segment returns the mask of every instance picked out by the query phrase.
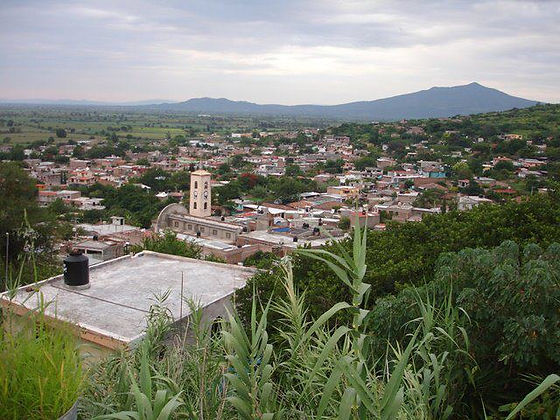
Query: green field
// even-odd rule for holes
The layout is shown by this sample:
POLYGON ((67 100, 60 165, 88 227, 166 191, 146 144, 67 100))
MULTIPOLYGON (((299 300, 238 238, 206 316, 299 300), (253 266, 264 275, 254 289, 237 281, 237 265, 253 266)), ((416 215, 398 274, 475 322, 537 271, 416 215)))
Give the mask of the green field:
POLYGON ((105 139, 114 133, 117 137, 140 140, 160 140, 181 135, 187 138, 200 137, 214 133, 224 135, 234 132, 273 131, 297 129, 327 125, 325 121, 274 117, 266 118, 256 118, 248 116, 220 116, 200 117, 196 115, 151 113, 147 111, 139 111, 134 108, 86 107, 34 105, 0 105, 0 143, 26 145, 53 137, 57 143, 69 140, 105 139), (66 138, 57 138, 55 131, 61 128, 67 132, 66 138))

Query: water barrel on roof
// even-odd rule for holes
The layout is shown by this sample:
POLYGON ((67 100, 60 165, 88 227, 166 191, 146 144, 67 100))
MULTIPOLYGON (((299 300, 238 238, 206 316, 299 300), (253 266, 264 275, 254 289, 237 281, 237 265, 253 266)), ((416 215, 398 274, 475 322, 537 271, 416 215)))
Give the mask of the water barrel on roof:
POLYGON ((90 287, 89 280, 89 261, 87 256, 83 255, 81 251, 77 250, 72 250, 68 256, 64 258, 64 284, 68 287, 74 289, 86 289, 90 287))

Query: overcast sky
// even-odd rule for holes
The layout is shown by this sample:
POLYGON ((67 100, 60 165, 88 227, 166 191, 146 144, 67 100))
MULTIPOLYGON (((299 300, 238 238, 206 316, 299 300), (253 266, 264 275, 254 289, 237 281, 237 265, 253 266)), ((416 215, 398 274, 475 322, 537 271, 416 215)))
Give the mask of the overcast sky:
POLYGON ((548 102, 560 102, 560 1, 399 1, 263 0, 259 1, 169 0, 51 1, 0 0, 0 99, 82 99, 104 101, 132 101, 150 99, 182 100, 204 96, 268 103, 296 104, 303 103, 331 104, 360 100, 370 100, 432 87, 465 84, 475 81, 517 96, 548 102))

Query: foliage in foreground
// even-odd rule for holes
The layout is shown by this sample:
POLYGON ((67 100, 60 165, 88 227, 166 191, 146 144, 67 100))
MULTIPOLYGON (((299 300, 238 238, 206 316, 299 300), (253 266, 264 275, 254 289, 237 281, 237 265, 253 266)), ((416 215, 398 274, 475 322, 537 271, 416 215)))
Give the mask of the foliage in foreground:
POLYGON ((77 347, 77 341, 72 332, 61 326, 54 328, 48 323, 43 310, 16 320, 9 311, 4 312, 6 316, 0 327, 0 418, 17 420, 22 419, 55 419, 61 416, 71 408, 80 396, 84 379, 81 360, 77 347))
MULTIPOLYGON (((169 314, 164 309, 154 310, 144 345, 135 354, 121 355, 100 363, 95 371, 82 408, 84 417, 121 418, 153 418, 168 404, 172 409, 165 418, 216 419, 306 419, 310 418, 369 419, 436 419, 485 417, 485 401, 494 397, 479 391, 481 411, 474 411, 464 399, 470 389, 477 389, 478 354, 473 346, 482 331, 467 328, 473 321, 465 310, 456 304, 459 292, 450 284, 437 290, 413 289, 405 306, 409 315, 393 318, 392 335, 372 322, 379 315, 374 311, 364 309, 371 286, 365 282, 367 233, 356 231, 350 253, 341 247, 338 254, 321 251, 304 251, 308 257, 320 260, 331 268, 337 277, 350 291, 351 301, 340 301, 318 317, 310 317, 306 292, 300 292, 295 288, 290 260, 282 262, 284 292, 260 306, 254 298, 247 324, 235 310, 221 323, 222 335, 213 335, 213 326, 204 321, 201 310, 192 305, 192 335, 177 338, 172 346, 164 349, 159 338, 167 334, 169 314), (345 311, 352 321, 342 324, 331 324, 333 317, 345 311), (273 313, 277 320, 272 324, 268 321, 273 313)), ((558 400, 555 376, 550 376, 516 408, 512 406, 502 409, 529 410, 557 410, 553 402, 558 400), (554 401, 543 406, 543 401, 554 401)), ((542 251, 526 256, 526 266, 548 264, 552 260, 542 251)), ((513 247, 506 244, 487 255, 479 255, 481 259, 500 256, 513 247)), ((491 407, 493 418, 505 417, 505 413, 491 407)), ((494 278, 486 287, 502 287, 494 278)), ((529 299, 534 291, 529 285, 525 290, 529 299)), ((471 263, 480 262, 466 251, 471 263)), ((514 264, 512 259, 505 258, 505 264, 514 264)), ((484 275, 477 279, 484 284, 484 275)))
POLYGON ((380 352, 384 347, 387 339, 402 343, 413 330, 408 321, 424 315, 416 303, 418 294, 432 297, 435 306, 450 298, 452 306, 464 310, 469 316, 461 325, 469 338, 470 344, 469 353, 477 361, 476 368, 472 373, 473 385, 463 380, 464 404, 471 407, 480 406, 482 399, 487 409, 497 409, 500 405, 522 397, 527 390, 526 375, 543 376, 560 370, 560 314, 558 310, 560 299, 560 245, 555 243, 544 249, 532 243, 521 248, 512 241, 505 241, 498 247, 490 250, 478 249, 466 249, 458 253, 443 254, 439 259, 434 280, 422 287, 406 289, 396 296, 378 300, 372 312, 371 322, 375 325, 373 344, 380 352))

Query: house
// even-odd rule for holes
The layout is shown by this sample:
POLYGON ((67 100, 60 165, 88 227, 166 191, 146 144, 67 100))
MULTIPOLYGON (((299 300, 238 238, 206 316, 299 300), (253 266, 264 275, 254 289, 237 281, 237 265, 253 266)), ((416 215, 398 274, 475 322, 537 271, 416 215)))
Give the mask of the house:
POLYGON ((388 167, 395 166, 397 162, 394 159, 385 157, 382 157, 377 159, 377 167, 381 169, 384 169, 388 167))
POLYGON ((470 210, 475 207, 481 204, 486 203, 490 203, 493 201, 486 198, 475 196, 459 196, 457 207, 458 211, 470 210))
POLYGON ((81 194, 80 191, 66 190, 55 191, 45 190, 40 190, 38 193, 38 201, 40 205, 47 205, 59 199, 63 200, 66 203, 70 203, 70 201, 80 198, 81 194))
POLYGON ((343 197, 345 199, 358 197, 360 192, 360 188, 356 186, 327 186, 327 194, 343 197))
POLYGON ((461 188, 467 188, 470 184, 470 180, 468 179, 460 179, 462 180, 458 180, 458 187, 461 188))
POLYGON ((78 250, 83 254, 90 258, 90 263, 96 263, 116 258, 122 256, 124 253, 124 247, 122 242, 119 242, 107 240, 104 241, 100 240, 86 240, 73 244, 71 248, 78 250))

